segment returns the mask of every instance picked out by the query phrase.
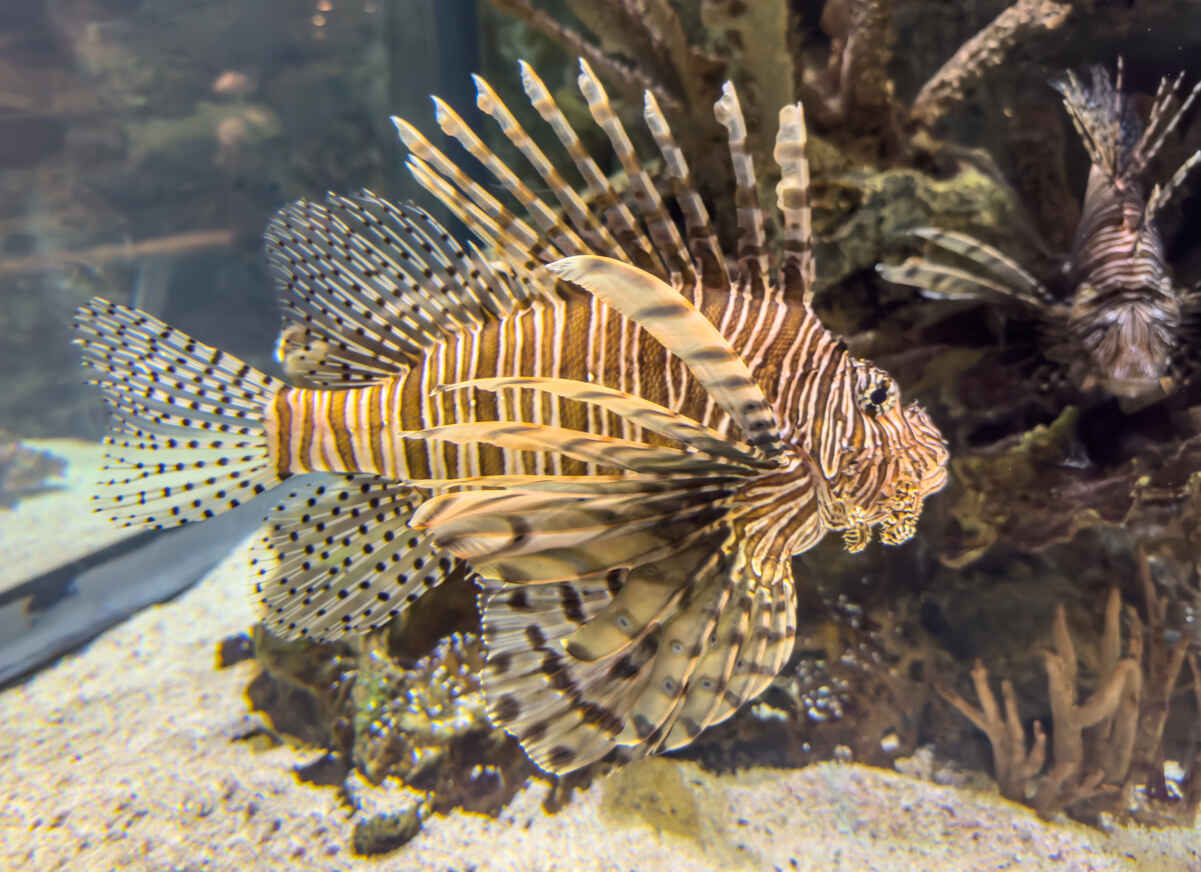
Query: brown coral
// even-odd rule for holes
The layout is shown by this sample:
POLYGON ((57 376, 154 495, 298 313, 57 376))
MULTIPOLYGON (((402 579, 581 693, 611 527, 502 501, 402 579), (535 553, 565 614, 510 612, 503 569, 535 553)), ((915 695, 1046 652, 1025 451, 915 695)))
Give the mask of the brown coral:
POLYGON ((1142 823, 1189 823, 1201 804, 1201 753, 1193 760, 1180 796, 1169 792, 1164 777, 1164 726, 1181 667, 1189 659, 1197 705, 1201 711, 1201 677, 1195 656, 1187 654, 1188 640, 1180 639, 1169 647, 1165 639, 1162 608, 1151 583, 1146 555, 1140 552, 1140 575, 1148 617, 1146 628, 1134 608, 1126 608, 1129 638, 1123 654, 1121 636, 1122 602, 1117 588, 1112 588, 1107 599, 1095 688, 1082 700, 1079 695, 1077 654, 1062 605, 1055 609, 1052 631, 1053 646, 1043 652, 1051 711, 1052 739, 1052 767, 1045 773, 1046 735, 1039 720, 1034 722, 1028 741, 1011 681, 1002 681, 1003 711, 989 686, 987 669, 977 660, 970 673, 979 703, 976 707, 946 685, 937 684, 938 693, 987 735, 993 750, 994 774, 1003 796, 1032 805, 1043 816, 1065 810, 1079 818, 1093 820, 1100 813, 1131 814, 1142 823))
POLYGON ((974 84, 987 72, 1002 65, 1016 45, 1044 31, 1055 31, 1061 27, 1072 11, 1071 5, 1053 0, 1019 0, 999 15, 975 36, 963 44, 929 81, 922 87, 912 105, 911 118, 920 125, 933 126, 952 107, 962 103, 974 84))

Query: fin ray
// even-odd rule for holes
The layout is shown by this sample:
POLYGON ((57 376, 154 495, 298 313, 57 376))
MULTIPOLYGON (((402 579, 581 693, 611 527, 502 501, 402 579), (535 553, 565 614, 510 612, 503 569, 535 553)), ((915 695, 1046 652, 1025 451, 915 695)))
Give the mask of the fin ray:
POLYGON ((445 391, 474 388, 480 390, 522 389, 547 393, 592 404, 629 420, 639 426, 707 453, 750 466, 768 466, 749 445, 730 439, 694 420, 643 398, 596 383, 562 379, 526 377, 495 377, 443 385, 438 388, 445 391))

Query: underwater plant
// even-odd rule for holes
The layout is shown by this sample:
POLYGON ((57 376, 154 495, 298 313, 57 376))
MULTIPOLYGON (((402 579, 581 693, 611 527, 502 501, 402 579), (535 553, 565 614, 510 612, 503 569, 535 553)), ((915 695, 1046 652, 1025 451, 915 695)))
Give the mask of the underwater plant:
POLYGON ((492 174, 520 209, 516 214, 403 120, 396 119, 414 176, 475 234, 480 243, 463 247, 418 206, 393 204, 371 193, 286 206, 267 229, 267 250, 286 319, 278 351, 293 384, 274 378, 139 311, 97 298, 81 309, 76 322, 85 359, 114 413, 106 490, 97 505, 120 523, 159 527, 206 519, 287 482, 252 561, 269 628, 285 637, 324 640, 381 627, 467 564, 481 587, 487 714, 549 772, 571 772, 619 748, 633 756, 680 747, 763 691, 792 651, 796 599, 789 558, 837 530, 849 551, 862 550, 876 525, 888 545, 911 538, 925 498, 945 484, 946 445, 921 406, 902 404, 897 383, 825 330, 808 305, 813 275, 804 118, 799 104, 782 107, 776 143, 781 257, 770 254, 737 93, 728 83, 714 109, 728 136, 740 240, 734 257, 723 252, 663 113, 649 92, 644 113, 685 225, 681 234, 587 63, 581 63, 580 91, 626 172, 632 209, 600 170, 531 67, 522 64, 522 80, 532 104, 567 150, 585 185, 574 189, 481 78, 477 101, 532 167, 511 170, 447 104, 436 100, 438 123, 492 174), (534 180, 554 194, 557 210, 534 193, 534 180), (334 475, 290 485, 308 472, 334 475))

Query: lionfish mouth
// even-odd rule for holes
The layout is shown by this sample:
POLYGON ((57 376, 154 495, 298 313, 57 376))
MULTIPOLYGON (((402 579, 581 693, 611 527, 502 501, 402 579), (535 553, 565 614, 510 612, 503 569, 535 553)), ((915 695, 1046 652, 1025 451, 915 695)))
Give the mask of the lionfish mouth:
POLYGON ((1131 400, 1153 400, 1165 395, 1171 389, 1172 379, 1167 376, 1157 377, 1137 376, 1135 377, 1108 377, 1102 380, 1099 386, 1109 393, 1120 399, 1131 400))

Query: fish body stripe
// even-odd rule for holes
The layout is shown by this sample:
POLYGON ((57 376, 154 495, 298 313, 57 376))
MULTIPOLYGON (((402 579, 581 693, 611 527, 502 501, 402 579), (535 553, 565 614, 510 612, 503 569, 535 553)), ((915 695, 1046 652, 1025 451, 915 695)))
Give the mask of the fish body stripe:
MULTIPOLYGON (((517 451, 492 445, 405 438, 404 432, 473 421, 524 420, 657 444, 670 442, 611 412, 565 398, 515 390, 441 390, 442 385, 495 376, 566 378, 596 383, 641 396, 721 432, 731 430, 730 416, 713 402, 710 394, 647 332, 590 295, 574 294, 564 301, 536 303, 501 320, 463 331, 430 348, 424 360, 402 375, 363 387, 328 390, 285 388, 271 405, 273 454, 280 475, 314 471, 370 473, 401 480, 496 474, 583 474, 597 471, 595 464, 546 452, 517 451)), ((823 475, 833 475, 844 458, 883 442, 902 444, 916 435, 882 417, 882 436, 865 426, 856 404, 854 362, 840 342, 821 327, 810 310, 799 302, 734 293, 719 294, 690 288, 702 311, 730 343, 752 347, 753 372, 790 441, 817 459, 823 475)), ((824 531, 808 477, 787 488, 773 518, 756 521, 757 541, 811 541, 824 531)), ((848 485, 848 493, 866 502, 901 471, 884 464, 867 464, 848 485)), ((925 456, 936 462, 943 447, 933 436, 925 456)))
POLYGON ((1137 191, 1114 192, 1101 172, 1093 170, 1074 246, 1072 261, 1076 282, 1086 281, 1099 294, 1120 290, 1163 289, 1170 292, 1170 275, 1165 259, 1162 240, 1155 224, 1144 220, 1144 200, 1137 191))
MULTIPOLYGON (((483 420, 524 420, 556 426, 567 420, 594 434, 660 443, 664 441, 626 418, 566 399, 543 396, 536 402, 524 392, 441 391, 441 385, 494 376, 552 377, 589 381, 641 396, 725 434, 731 429, 731 418, 653 336, 591 295, 575 294, 565 301, 537 303, 500 320, 455 334, 430 348, 424 359, 404 374, 362 387, 329 390, 282 388, 270 408, 273 458, 281 474, 315 471, 369 472, 399 479, 499 473, 554 474, 589 471, 578 462, 539 453, 530 456, 486 446, 453 446, 397 437, 398 432, 483 420)), ((755 347, 754 362, 771 377, 758 384, 789 430, 799 432, 807 415, 837 413, 840 403, 820 403, 810 392, 789 392, 796 381, 820 384, 827 394, 838 381, 847 355, 834 352, 837 341, 817 325, 811 312, 795 302, 768 301, 748 294, 702 292, 696 295, 701 310, 730 342, 746 342, 755 347)))

